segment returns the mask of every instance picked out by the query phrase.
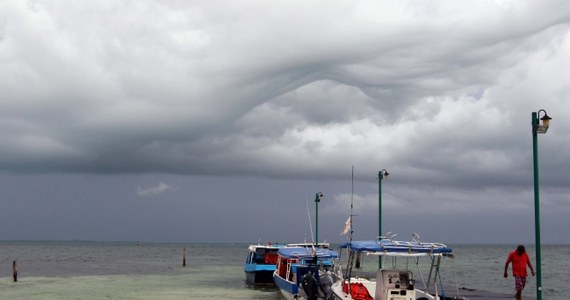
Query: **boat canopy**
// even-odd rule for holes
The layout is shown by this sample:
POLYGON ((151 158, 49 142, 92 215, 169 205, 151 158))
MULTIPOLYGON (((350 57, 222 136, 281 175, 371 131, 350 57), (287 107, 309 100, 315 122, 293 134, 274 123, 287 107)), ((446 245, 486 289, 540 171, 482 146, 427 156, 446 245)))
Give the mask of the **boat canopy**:
POLYGON ((439 255, 452 255, 452 249, 444 244, 438 243, 428 243, 413 241, 412 242, 406 241, 396 241, 388 239, 384 239, 380 240, 352 241, 351 243, 347 243, 341 246, 341 248, 350 248, 354 251, 360 252, 364 252, 371 255, 398 256, 416 256, 439 255))
POLYGON ((306 242, 302 243, 290 243, 285 246, 290 247, 307 247, 311 248, 317 246, 315 247, 322 248, 330 248, 330 244, 327 242, 315 243, 311 243, 306 242))
POLYGON ((285 245, 280 244, 266 245, 262 245, 259 244, 255 245, 249 245, 248 250, 252 252, 254 252, 258 249, 261 249, 276 250, 280 248, 285 247, 285 245))
POLYGON ((338 257, 338 252, 334 250, 329 249, 315 248, 316 249, 301 247, 285 247, 279 249, 278 254, 288 259, 308 259, 312 258, 316 255, 320 259, 330 259, 338 257))

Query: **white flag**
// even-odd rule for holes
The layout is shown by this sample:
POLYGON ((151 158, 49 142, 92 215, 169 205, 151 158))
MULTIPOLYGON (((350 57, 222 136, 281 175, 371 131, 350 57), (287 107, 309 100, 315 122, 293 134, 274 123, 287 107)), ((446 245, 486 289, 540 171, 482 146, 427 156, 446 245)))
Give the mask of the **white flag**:
POLYGON ((341 235, 345 235, 350 231, 351 225, 351 216, 349 216, 349 217, 345 223, 345 224, 343 231, 339 234, 341 235))

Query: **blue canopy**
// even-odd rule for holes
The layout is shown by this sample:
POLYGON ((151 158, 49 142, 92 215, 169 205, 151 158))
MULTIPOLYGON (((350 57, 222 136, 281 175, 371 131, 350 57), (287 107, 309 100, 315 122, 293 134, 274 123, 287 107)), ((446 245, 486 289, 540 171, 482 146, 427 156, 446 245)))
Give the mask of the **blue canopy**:
POLYGON ((350 248, 355 251, 362 252, 367 252, 380 255, 406 255, 448 254, 452 254, 452 249, 444 244, 436 243, 420 243, 415 241, 411 242, 405 241, 395 241, 387 239, 383 239, 381 240, 354 241, 351 243, 347 243, 341 246, 341 248, 350 248))
POLYGON ((306 259, 313 258, 315 253, 318 259, 330 259, 338 257, 338 252, 334 250, 318 248, 312 249, 313 248, 297 247, 285 247, 279 249, 278 254, 286 258, 291 259, 306 259))

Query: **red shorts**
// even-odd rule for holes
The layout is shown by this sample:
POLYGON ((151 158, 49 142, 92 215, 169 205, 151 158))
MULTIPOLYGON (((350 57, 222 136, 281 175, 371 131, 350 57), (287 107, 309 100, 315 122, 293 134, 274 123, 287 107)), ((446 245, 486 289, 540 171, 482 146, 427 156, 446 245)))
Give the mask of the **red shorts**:
POLYGON ((514 276, 515 278, 515 288, 517 292, 522 292, 526 284, 526 277, 520 276, 514 276))

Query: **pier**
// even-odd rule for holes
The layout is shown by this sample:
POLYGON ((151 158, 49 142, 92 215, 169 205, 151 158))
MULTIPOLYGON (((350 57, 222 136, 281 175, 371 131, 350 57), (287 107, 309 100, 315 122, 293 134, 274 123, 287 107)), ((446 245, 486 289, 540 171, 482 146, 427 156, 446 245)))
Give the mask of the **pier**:
MULTIPOLYGON (((506 293, 499 293, 482 290, 472 288, 464 287, 460 287, 459 290, 459 296, 464 299, 471 300, 490 300, 509 299, 513 299, 514 289, 512 294, 506 293)), ((456 287, 445 287, 446 295, 446 299, 454 299, 456 296, 456 287)), ((533 290, 528 290, 523 293, 523 299, 528 300, 532 300, 537 299, 529 295, 533 295, 533 290)))

